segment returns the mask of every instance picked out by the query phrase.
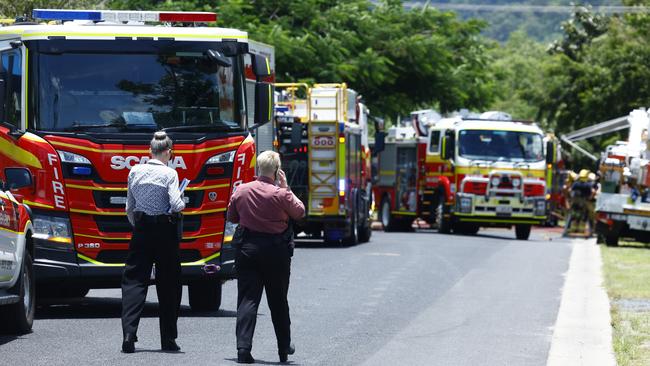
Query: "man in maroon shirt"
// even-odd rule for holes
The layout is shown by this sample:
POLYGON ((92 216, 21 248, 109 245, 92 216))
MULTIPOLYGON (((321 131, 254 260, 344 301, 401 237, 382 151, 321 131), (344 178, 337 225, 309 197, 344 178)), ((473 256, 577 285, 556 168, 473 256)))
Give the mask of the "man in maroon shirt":
POLYGON ((256 159, 260 176, 257 180, 238 187, 232 197, 227 212, 228 221, 239 224, 242 230, 236 261, 236 266, 238 273, 238 301, 236 330, 238 354, 238 363, 255 363, 251 353, 253 337, 258 309, 263 289, 265 289, 277 340, 280 362, 286 362, 288 355, 295 353, 295 347, 291 344, 289 308, 287 298, 289 284, 291 255, 289 219, 299 220, 305 213, 304 204, 292 193, 287 184, 285 174, 280 168, 280 157, 276 152, 265 151, 256 159))

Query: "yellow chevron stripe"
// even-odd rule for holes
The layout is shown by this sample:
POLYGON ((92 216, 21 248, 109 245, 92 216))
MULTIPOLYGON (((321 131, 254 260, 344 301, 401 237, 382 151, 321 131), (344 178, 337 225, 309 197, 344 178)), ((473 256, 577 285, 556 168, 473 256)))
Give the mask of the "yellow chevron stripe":
POLYGON ((31 201, 24 199, 23 198, 23 203, 29 206, 33 206, 37 207, 50 209, 54 209, 54 206, 49 205, 31 201))
POLYGON ((38 169, 42 169, 42 166, 39 160, 35 155, 28 151, 17 146, 11 142, 3 138, 0 138, 0 153, 6 156, 12 160, 22 165, 30 166, 38 169))
MULTIPOLYGON (((101 262, 86 256, 80 253, 77 253, 78 258, 82 259, 85 261, 98 266, 107 267, 123 267, 126 265, 123 263, 109 263, 101 262)), ((202 265, 213 259, 220 257, 221 253, 222 252, 218 252, 214 254, 205 258, 203 258, 194 262, 189 262, 181 263, 181 266, 189 266, 202 265)))

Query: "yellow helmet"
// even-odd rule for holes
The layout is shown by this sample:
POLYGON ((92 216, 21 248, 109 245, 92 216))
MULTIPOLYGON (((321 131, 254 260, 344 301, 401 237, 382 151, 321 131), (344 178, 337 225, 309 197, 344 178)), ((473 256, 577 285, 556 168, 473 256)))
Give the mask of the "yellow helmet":
POLYGON ((589 174, 590 173, 589 170, 585 169, 582 169, 579 173, 579 179, 580 181, 584 181, 588 180, 589 174))

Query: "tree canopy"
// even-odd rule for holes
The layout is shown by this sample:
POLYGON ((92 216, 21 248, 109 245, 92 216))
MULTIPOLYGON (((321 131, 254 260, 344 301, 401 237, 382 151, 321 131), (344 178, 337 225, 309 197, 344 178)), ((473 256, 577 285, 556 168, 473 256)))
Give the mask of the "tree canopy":
MULTIPOLYGON (((492 109, 507 111, 515 117, 538 120, 547 130, 562 134, 592 124, 628 114, 633 109, 647 106, 650 99, 650 41, 650 16, 645 14, 607 16, 596 14, 588 7, 576 7, 573 16, 563 23, 559 37, 550 44, 531 39, 524 31, 515 32, 501 45, 482 34, 487 23, 477 20, 462 20, 453 13, 440 11, 426 6, 406 10, 400 0, 371 1, 367 0, 218 0, 77 0, 70 2, 55 0, 19 0, 0 3, 0 12, 7 16, 27 14, 35 7, 103 7, 116 9, 216 11, 219 15, 218 26, 243 29, 249 32, 250 38, 276 46, 276 77, 280 81, 345 82, 362 94, 374 114, 392 119, 416 109, 432 107, 444 112, 465 108, 478 111, 492 109)), ((594 152, 601 151, 602 145, 621 136, 613 135, 583 143, 594 152)), ((624 0, 625 5, 646 4, 649 0, 624 0)))
POLYGON ((346 82, 364 96, 373 113, 394 118, 422 106, 435 106, 444 112, 463 108, 483 108, 490 102, 491 81, 484 71, 488 61, 486 51, 492 43, 479 35, 485 23, 478 21, 461 21, 452 12, 443 12, 427 7, 414 11, 405 10, 401 1, 389 0, 374 3, 366 0, 288 0, 279 2, 270 0, 236 1, 180 1, 114 0, 108 4, 112 8, 216 11, 219 15, 219 26, 238 28, 248 31, 250 38, 276 46, 276 72, 278 81, 346 82))

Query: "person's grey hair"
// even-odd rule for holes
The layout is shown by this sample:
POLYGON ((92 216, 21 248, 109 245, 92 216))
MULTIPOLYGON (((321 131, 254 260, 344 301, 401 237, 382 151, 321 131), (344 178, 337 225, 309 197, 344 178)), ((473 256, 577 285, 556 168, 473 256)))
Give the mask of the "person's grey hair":
POLYGON ((281 164, 280 157, 278 153, 273 151, 268 150, 261 153, 257 158, 257 165, 259 174, 266 176, 271 176, 280 168, 281 164))
POLYGON ((151 141, 150 146, 152 155, 159 155, 167 150, 172 149, 173 143, 171 139, 167 135, 165 131, 159 131, 154 133, 153 139, 151 141))

